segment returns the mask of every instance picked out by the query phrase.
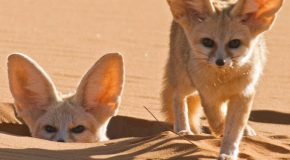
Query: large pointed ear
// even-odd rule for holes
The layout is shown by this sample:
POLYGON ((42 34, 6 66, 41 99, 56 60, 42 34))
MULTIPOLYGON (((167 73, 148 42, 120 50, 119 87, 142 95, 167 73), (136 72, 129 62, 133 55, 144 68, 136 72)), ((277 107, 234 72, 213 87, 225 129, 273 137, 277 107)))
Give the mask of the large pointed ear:
POLYGON ((104 121, 106 120, 115 114, 118 108, 121 98, 124 80, 124 74, 123 59, 121 55, 116 53, 112 53, 101 57, 85 75, 82 79, 77 89, 76 94, 74 98, 76 103, 77 103, 94 116, 100 121, 104 121))
POLYGON ((283 0, 239 0, 234 7, 230 13, 232 17, 235 17, 240 18, 241 22, 249 26, 250 31, 254 34, 259 34, 270 29, 275 19, 277 14, 281 7, 283 3, 283 0))
POLYGON ((8 73, 10 89, 15 101, 17 112, 21 118, 23 118, 26 123, 32 124, 38 119, 40 115, 46 111, 47 107, 51 105, 57 101, 57 97, 56 90, 51 80, 48 76, 39 65, 30 58, 22 54, 13 54, 8 57, 8 73))
POLYGON ((215 9, 213 5, 212 0, 167 0, 171 10, 173 16, 176 22, 177 22, 183 25, 184 24, 188 23, 192 18, 197 21, 202 21, 208 16, 214 15, 215 13, 215 9))

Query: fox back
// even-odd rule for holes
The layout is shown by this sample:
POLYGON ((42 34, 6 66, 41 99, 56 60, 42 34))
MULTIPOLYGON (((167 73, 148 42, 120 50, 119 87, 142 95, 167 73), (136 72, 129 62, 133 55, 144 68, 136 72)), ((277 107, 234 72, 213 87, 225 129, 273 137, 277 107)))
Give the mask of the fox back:
POLYGON ((28 126, 33 137, 60 142, 91 142, 107 140, 106 130, 109 120, 117 113, 121 98, 124 77, 123 60, 121 55, 117 54, 108 54, 99 59, 88 72, 84 76, 78 86, 75 94, 63 95, 58 91, 50 78, 40 66, 29 57, 22 54, 11 54, 8 59, 8 70, 10 89, 15 101, 16 111, 18 115, 28 126))

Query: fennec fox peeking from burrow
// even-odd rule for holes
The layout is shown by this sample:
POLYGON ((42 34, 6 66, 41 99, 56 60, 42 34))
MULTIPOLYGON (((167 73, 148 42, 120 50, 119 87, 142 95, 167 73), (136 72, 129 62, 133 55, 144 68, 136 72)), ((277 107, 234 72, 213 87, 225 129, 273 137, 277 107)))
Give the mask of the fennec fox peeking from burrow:
POLYGON ((75 94, 63 96, 57 91, 55 86, 50 78, 40 66, 30 58, 22 54, 13 54, 8 57, 8 69, 10 89, 15 101, 16 111, 18 115, 28 126, 33 137, 60 142, 91 142, 107 140, 106 131, 109 120, 117 113, 120 102, 123 86, 124 76, 123 60, 121 54, 113 53, 104 56, 97 61, 93 66, 84 76, 78 86, 75 94))
POLYGON ((169 5, 174 18, 171 29, 170 46, 170 53, 164 77, 164 88, 162 93, 163 109, 168 121, 174 123, 174 131, 186 134, 196 133, 200 133, 199 118, 199 102, 200 100, 212 132, 218 136, 223 135, 223 139, 220 154, 220 159, 224 159, 229 156, 233 159, 237 159, 238 153, 238 149, 244 127, 247 135, 255 135, 255 133, 247 124, 255 93, 256 86, 264 67, 265 59, 265 46, 262 34, 266 31, 270 29, 282 4, 282 0, 214 0, 168 0, 169 5), (223 104, 227 104, 227 112, 222 112, 222 108, 223 104))

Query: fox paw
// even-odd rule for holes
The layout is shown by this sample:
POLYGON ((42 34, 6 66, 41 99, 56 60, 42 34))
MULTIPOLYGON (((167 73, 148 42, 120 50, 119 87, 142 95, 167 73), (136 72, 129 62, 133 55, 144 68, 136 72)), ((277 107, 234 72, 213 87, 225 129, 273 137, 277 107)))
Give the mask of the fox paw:
POLYGON ((238 160, 232 156, 224 154, 221 154, 218 159, 219 160, 238 160))
POLYGON ((256 136, 257 135, 254 129, 252 128, 248 125, 247 125, 244 131, 244 136, 256 136))
POLYGON ((184 130, 177 132, 177 134, 182 136, 189 135, 194 135, 192 131, 184 130))

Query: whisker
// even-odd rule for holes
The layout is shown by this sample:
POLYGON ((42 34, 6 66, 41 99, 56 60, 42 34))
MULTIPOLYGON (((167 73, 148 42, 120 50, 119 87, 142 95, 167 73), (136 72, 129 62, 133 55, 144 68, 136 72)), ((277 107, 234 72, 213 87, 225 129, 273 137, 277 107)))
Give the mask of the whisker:
POLYGON ((203 60, 208 61, 208 56, 204 54, 200 51, 195 51, 194 53, 198 54, 200 57, 191 57, 195 60, 203 60))
POLYGON ((199 54, 207 57, 207 55, 206 55, 202 52, 197 50, 193 53, 198 53, 199 54))
POLYGON ((199 60, 208 60, 208 58, 197 58, 193 57, 192 59, 199 60))

